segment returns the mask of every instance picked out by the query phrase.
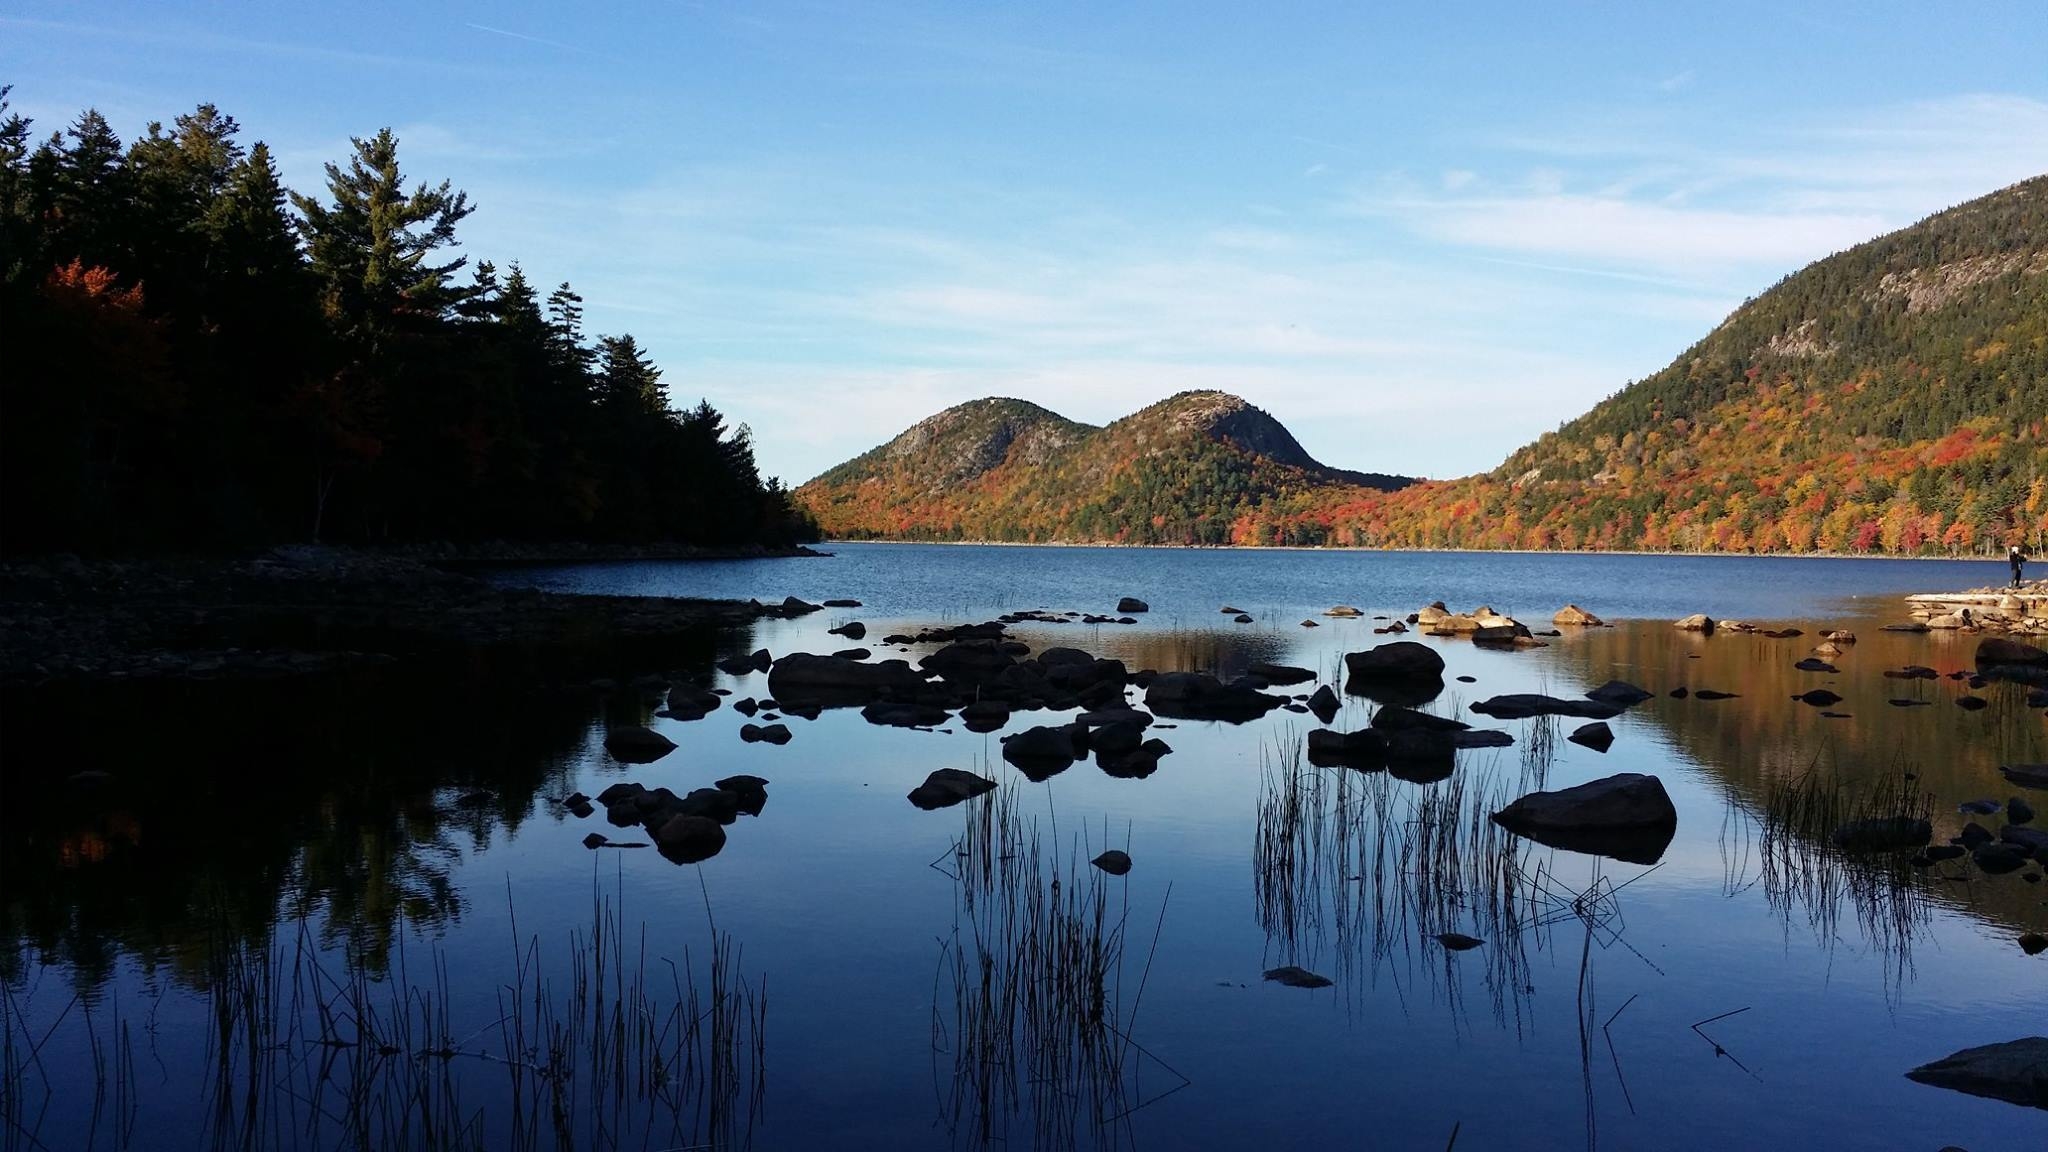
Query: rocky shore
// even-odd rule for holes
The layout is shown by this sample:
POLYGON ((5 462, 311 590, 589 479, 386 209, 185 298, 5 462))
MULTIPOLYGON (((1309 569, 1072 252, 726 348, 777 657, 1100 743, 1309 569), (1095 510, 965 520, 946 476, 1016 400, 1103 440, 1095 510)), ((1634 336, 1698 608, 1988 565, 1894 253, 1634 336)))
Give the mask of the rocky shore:
MULTIPOLYGON (((0 688, 67 681, 293 676, 360 664, 494 646, 559 647, 662 641, 714 626, 791 613, 784 605, 642 597, 569 595, 495 586, 422 558, 429 553, 386 553, 299 546, 225 560, 218 557, 115 562, 52 558, 0 565, 0 688)), ((440 562, 538 561, 532 553, 491 557, 464 548, 439 555, 440 562)))
POLYGON ((1993 586, 1958 592, 1917 594, 1907 598, 1910 612, 1916 622, 1932 630, 1987 630, 2032 635, 2048 635, 2048 580, 2032 580, 2017 586, 1993 586))

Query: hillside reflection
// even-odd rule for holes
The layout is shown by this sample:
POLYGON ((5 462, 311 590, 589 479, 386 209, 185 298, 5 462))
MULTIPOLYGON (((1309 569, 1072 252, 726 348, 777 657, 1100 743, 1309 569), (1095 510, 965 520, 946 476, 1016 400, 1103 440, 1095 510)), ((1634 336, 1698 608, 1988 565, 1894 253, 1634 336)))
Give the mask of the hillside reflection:
MULTIPOLYGON (((465 898, 450 878, 458 857, 535 820, 553 819, 568 773, 600 720, 644 722, 657 703, 626 687, 605 696, 589 689, 593 668, 571 664, 532 666, 500 652, 430 668, 374 668, 316 680, 245 683, 203 682, 15 695, 6 700, 0 757, 7 765, 8 799, 0 808, 0 980, 16 981, 28 963, 59 964, 87 994, 107 979, 124 955, 189 987, 203 986, 212 947, 271 938, 282 919, 305 919, 323 945, 347 944, 349 955, 372 973, 381 972, 405 927, 432 927, 462 916, 465 898)), ((669 666, 708 673, 713 658, 748 648, 750 635, 708 633, 665 655, 669 666)))

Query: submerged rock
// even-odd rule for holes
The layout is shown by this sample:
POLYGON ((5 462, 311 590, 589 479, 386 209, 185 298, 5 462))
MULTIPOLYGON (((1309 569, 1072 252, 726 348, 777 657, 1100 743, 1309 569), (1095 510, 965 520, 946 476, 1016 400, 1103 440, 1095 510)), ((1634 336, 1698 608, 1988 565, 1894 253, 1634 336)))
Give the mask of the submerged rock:
POLYGON ((1611 679, 1605 683, 1585 693, 1587 698, 1607 704, 1611 704, 1625 708, 1652 698, 1654 694, 1634 684, 1616 679, 1611 679))
POLYGON ((2048 789, 2048 764, 2012 764, 2000 766, 2000 772, 2008 782, 2023 787, 2039 789, 2048 789))
POLYGON ((2048 1109, 2048 1037, 2036 1036, 1966 1049, 1908 1071, 1905 1075, 1916 1082, 2036 1108, 2048 1109))
POLYGON ((786 725, 779 723, 757 725, 749 723, 742 726, 740 736, 743 741, 748 743, 763 742, 775 745, 787 744, 792 737, 791 731, 786 725))
POLYGON ((1843 698, 1830 690, 1822 688, 1817 688, 1791 697, 1793 699, 1812 706, 1822 708, 1828 708, 1841 702, 1843 698))
POLYGON ((1467 951, 1482 946, 1485 942, 1478 938, 1456 932, 1444 932, 1436 935, 1437 941, 1449 951, 1458 952, 1467 951))
POLYGON ((1900 816, 1870 818, 1846 823, 1837 827, 1832 834, 1832 840, 1836 847, 1846 852, 1872 852, 1895 851, 1926 846, 1932 839, 1932 826, 1927 820, 1900 816))
POLYGON ((1837 667, 1825 660, 1817 658, 1807 658, 1796 662, 1794 666, 1797 670, 1812 672, 1833 674, 1840 672, 1837 667))
POLYGON ((1131 871, 1133 864, 1131 857, 1122 850, 1111 849, 1102 853, 1090 862, 1093 866, 1112 876, 1123 876, 1131 871))
POLYGON ((920 809, 929 811, 951 806, 993 790, 997 785, 996 781, 960 769, 942 768, 930 773, 924 782, 908 794, 909 801, 920 809))
POLYGON ((2048 668, 2048 652, 2021 642, 1998 637, 1992 637, 1981 640, 1976 648, 1975 663, 1979 668, 1996 667, 2021 668, 2033 667, 2048 668))
POLYGON ((1332 986, 1333 982, 1325 977, 1297 966, 1290 965, 1264 971, 1264 980, 1295 988, 1318 989, 1332 986))
POLYGON ((1567 700, 1540 694, 1523 693, 1497 696, 1470 706, 1472 711, 1500 719, 1524 719, 1544 715, 1570 716, 1598 720, 1609 719, 1622 713, 1622 706, 1597 700, 1567 700))
POLYGON ((1493 814, 1492 819, 1512 832, 1551 846, 1645 864, 1659 860, 1675 833, 1677 812, 1658 777, 1635 773, 1622 773, 1566 789, 1531 793, 1493 814))
POLYGON ((1285 686, 1315 681, 1316 673, 1309 669, 1261 662, 1252 664, 1247 670, 1247 674, 1274 686, 1285 686))

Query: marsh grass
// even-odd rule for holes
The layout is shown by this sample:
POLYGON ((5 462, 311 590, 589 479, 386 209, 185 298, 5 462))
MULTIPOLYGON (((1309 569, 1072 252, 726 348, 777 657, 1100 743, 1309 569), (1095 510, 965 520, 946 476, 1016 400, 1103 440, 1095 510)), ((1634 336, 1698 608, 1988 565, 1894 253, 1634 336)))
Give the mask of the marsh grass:
MULTIPOLYGON (((1254 908, 1267 940, 1268 962, 1316 969, 1328 948, 1330 971, 1354 1007, 1385 977, 1406 1002, 1410 985, 1426 978, 1434 999, 1463 1021, 1469 974, 1479 973, 1495 1023, 1522 1033, 1532 1021, 1528 999, 1534 992, 1532 956, 1551 945, 1551 930, 1565 924, 1585 927, 1585 950, 1618 948, 1655 967, 1627 942, 1618 886, 1593 864, 1587 881, 1576 887, 1554 872, 1554 857, 1499 827, 1490 814, 1541 782, 1549 760, 1462 757, 1455 773, 1442 781, 1416 786, 1380 772, 1306 765, 1301 742, 1290 733, 1263 751, 1253 857, 1254 908), (1450 931, 1478 937, 1483 947, 1455 954, 1436 939, 1450 931)), ((1525 750, 1542 724, 1531 720, 1523 736, 1525 750)))
POLYGON ((933 994, 932 1053, 940 1118, 958 1145, 977 1147, 1014 1143, 1012 1127, 1027 1129, 1032 1148, 1112 1147, 1129 1143, 1131 1114, 1189 1083, 1132 1038, 1171 888, 1163 898, 1147 949, 1139 954, 1126 934, 1130 923, 1129 884, 1090 865, 1093 852, 1110 846, 1106 828, 1098 841, 1084 830, 1063 840, 1049 811, 1045 830, 1017 809, 1019 789, 1006 786, 966 803, 964 830, 949 852, 956 895, 952 931, 940 939, 933 994))
POLYGON ((1832 834, 1841 825, 1867 819, 1931 819, 1933 795, 1917 787, 1901 764, 1872 778, 1848 778, 1823 774, 1816 763, 1795 777, 1767 782, 1760 809, 1752 816, 1753 831, 1724 832, 1724 852, 1731 841, 1746 857, 1754 851, 1755 880, 1789 929, 1794 916, 1802 914, 1818 945, 1830 951, 1843 941, 1845 909, 1866 945, 1884 960, 1887 990, 1894 993, 1913 972, 1912 945, 1917 934, 1932 923, 1933 907, 1907 852, 1847 853, 1835 845, 1832 834))
MULTIPOLYGON (((498 986, 484 1019, 470 1018, 480 997, 456 995, 445 955, 433 950, 418 977, 407 960, 402 931, 396 965, 375 977, 359 955, 323 950, 306 919, 291 934, 247 942, 220 931, 204 972, 205 1035, 201 1060, 166 1067, 161 1083, 138 1083, 129 1021, 116 1016, 103 1027, 76 999, 41 1024, 25 1002, 42 974, 0 997, 0 1114, 7 1149, 128 1147, 144 1109, 143 1092, 185 1093, 199 1105, 191 1145, 212 1148, 500 1149, 746 1146, 765 1098, 766 985, 741 976, 739 946, 706 915, 710 948, 701 972, 688 951, 678 960, 650 957, 645 932, 628 933, 621 898, 604 896, 594 882, 590 926, 568 940, 566 972, 551 973, 538 938, 521 939, 508 892, 513 942, 509 981, 498 986), (79 1098, 77 1067, 53 1068, 41 1056, 52 1041, 84 1050, 97 1090, 89 1102, 79 1098), (52 1107, 86 1109, 85 1117, 52 1115, 52 1107)), ((174 1121, 190 1119, 172 1100, 174 1121)))

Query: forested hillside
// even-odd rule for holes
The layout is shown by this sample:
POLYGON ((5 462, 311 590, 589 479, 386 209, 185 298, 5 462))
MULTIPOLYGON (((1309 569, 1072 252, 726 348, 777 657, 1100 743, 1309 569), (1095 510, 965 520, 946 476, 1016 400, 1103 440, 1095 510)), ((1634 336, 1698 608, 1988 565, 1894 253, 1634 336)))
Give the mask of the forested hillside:
POLYGON ((1138 544, 1221 544, 1235 541, 1244 518, 1259 510, 1303 510, 1368 491, 1360 484, 1399 486, 1404 478, 1344 472, 1320 465, 1268 414, 1224 393, 1189 391, 1099 428, 1078 424, 1025 401, 995 398, 964 403, 919 423, 889 443, 825 473, 797 491, 826 534, 840 538, 973 539, 1012 541, 1103 541, 1138 544))
POLYGON ((2015 541, 2048 552, 2048 176, 2019 184, 1813 264, 1749 302, 1673 363, 1514 454, 1491 474, 1412 485, 1340 472, 1312 462, 1275 421, 1229 397, 1247 416, 1210 412, 1201 435, 1184 434, 1191 393, 1097 431, 1063 423, 1066 451, 1009 458, 959 484, 888 445, 799 489, 829 534, 856 536, 1422 547, 1928 554, 1999 552, 2015 541))
POLYGON ((1811 265, 1745 305, 1673 363, 1514 454, 1491 474, 1275 515, 1261 530, 1325 535, 1333 543, 1383 546, 1877 552, 1900 554, 1998 551, 2018 539, 2040 549, 2048 532, 2048 176, 2021 183, 1811 265))
POLYGON ((713 545, 787 542, 810 531, 778 482, 758 476, 747 429, 731 430, 708 404, 672 410, 655 367, 630 335, 587 337, 577 294, 565 283, 546 291, 515 263, 504 268, 448 253, 472 207, 463 192, 406 177, 389 130, 357 140, 314 193, 286 190, 265 144, 244 145, 236 120, 206 104, 125 144, 94 110, 40 141, 27 118, 9 114, 0 89, 0 478, 0 548, 8 553, 194 548, 319 537, 358 542, 493 539, 652 541, 713 545))

